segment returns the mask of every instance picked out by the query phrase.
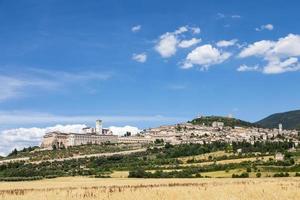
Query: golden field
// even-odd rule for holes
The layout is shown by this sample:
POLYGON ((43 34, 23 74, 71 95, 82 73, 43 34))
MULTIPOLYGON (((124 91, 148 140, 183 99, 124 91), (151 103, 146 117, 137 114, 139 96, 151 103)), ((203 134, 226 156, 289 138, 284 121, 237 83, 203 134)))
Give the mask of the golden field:
POLYGON ((254 179, 250 178, 246 179, 212 179, 214 178, 206 179, 134 179, 118 178, 100 179, 81 177, 70 177, 66 178, 61 178, 27 182, 8 182, 0 183, 0 200, 73 200, 77 199, 82 200, 106 199, 119 200, 151 200, 155 199, 159 200, 164 199, 164 200, 189 199, 214 200, 239 200, 237 199, 250 200, 260 199, 269 200, 298 200, 300 193, 300 178, 268 178, 254 179))

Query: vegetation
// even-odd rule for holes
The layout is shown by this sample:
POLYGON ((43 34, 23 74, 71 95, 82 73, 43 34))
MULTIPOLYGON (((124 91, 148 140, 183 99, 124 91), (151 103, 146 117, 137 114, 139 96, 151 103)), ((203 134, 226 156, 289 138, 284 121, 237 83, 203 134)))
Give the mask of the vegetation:
MULTIPOLYGON (((88 157, 77 159, 70 159, 58 161, 29 162, 25 161, 4 164, 0 165, 0 178, 14 180, 25 179, 33 177, 41 177, 43 178, 69 176, 91 176, 101 178, 107 178, 115 171, 125 171, 129 172, 129 177, 140 178, 201 178, 204 173, 221 171, 234 173, 234 178, 245 177, 244 172, 253 175, 252 177, 266 177, 265 172, 272 173, 293 173, 300 172, 300 164, 298 162, 300 155, 299 151, 291 152, 286 151, 292 146, 289 142, 284 142, 272 143, 264 142, 252 144, 244 142, 233 143, 230 147, 225 143, 215 142, 210 144, 188 144, 174 145, 168 144, 157 146, 149 146, 146 151, 127 155, 117 154, 112 156, 102 157, 88 157), (270 157, 279 151, 285 154, 285 159, 282 161, 276 161, 270 157), (221 151, 225 153, 220 155, 212 153, 221 151), (199 155, 210 155, 201 157, 201 159, 197 159, 199 155), (242 149, 242 153, 237 153, 237 149, 242 149), (241 171, 232 171, 237 169, 241 171)), ((97 151, 118 151, 130 148, 135 148, 132 146, 121 146, 113 145, 99 146, 97 151)), ((60 155, 68 151, 73 152, 82 148, 95 149, 94 145, 86 145, 71 149, 56 150, 52 152, 60 155)), ((40 156, 48 155, 47 152, 38 152, 40 156)), ((24 152, 33 154, 36 152, 24 152)))
POLYGON ((249 178, 249 174, 246 172, 241 173, 243 174, 232 174, 232 178, 249 178))
POLYGON ((217 122, 223 122, 224 124, 224 126, 235 127, 235 126, 244 127, 255 127, 258 125, 253 123, 252 123, 238 119, 226 117, 216 116, 202 116, 204 117, 194 119, 191 121, 189 122, 195 125, 200 125, 204 124, 208 126, 212 126, 212 123, 216 121, 217 122))
POLYGON ((232 148, 234 152, 237 152, 238 149, 241 149, 243 153, 259 152, 263 153, 270 152, 274 153, 275 152, 284 152, 289 149, 293 147, 295 145, 291 142, 286 141, 284 142, 271 142, 267 141, 269 142, 256 142, 252 145, 251 143, 245 142, 233 142, 232 144, 232 148))
POLYGON ((27 181, 40 180, 44 178, 45 177, 39 176, 33 176, 31 177, 6 177, 0 178, 0 182, 10 182, 23 181, 27 181))
POLYGON ((275 177, 289 177, 289 173, 285 172, 285 173, 280 172, 282 173, 276 173, 272 176, 275 177))
POLYGON ((140 145, 136 146, 137 145, 125 145, 109 144, 97 145, 93 144, 89 144, 87 145, 73 146, 68 148, 64 148, 58 149, 54 148, 53 150, 46 150, 40 151, 38 147, 33 147, 25 148, 21 151, 17 151, 17 149, 15 149, 6 157, 9 158, 29 157, 31 161, 36 161, 53 159, 64 158, 73 157, 77 155, 83 155, 94 154, 103 153, 114 152, 118 152, 135 149, 141 147, 140 145))

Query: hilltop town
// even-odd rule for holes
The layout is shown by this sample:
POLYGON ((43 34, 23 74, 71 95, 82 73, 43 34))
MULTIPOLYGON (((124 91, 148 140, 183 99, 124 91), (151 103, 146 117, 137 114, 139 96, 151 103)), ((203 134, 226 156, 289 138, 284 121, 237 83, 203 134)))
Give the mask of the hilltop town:
POLYGON ((229 117, 207 116, 201 116, 187 122, 146 129, 135 135, 128 132, 122 136, 114 135, 112 131, 102 126, 102 121, 97 119, 95 127, 85 127, 81 133, 75 133, 49 132, 44 136, 40 147, 29 147, 19 151, 15 150, 6 157, 0 160, 0 181, 35 180, 69 176, 85 176, 99 178, 206 178, 216 177, 229 178, 290 177, 300 177, 300 155, 299 134, 297 130, 286 130, 282 124, 278 124, 278 128, 264 128, 256 124, 229 117))
POLYGON ((288 142, 293 143, 294 147, 298 146, 299 142, 299 134, 297 130, 285 130, 282 124, 278 124, 278 128, 271 129, 258 127, 254 124, 226 117, 209 117, 201 116, 189 122, 146 129, 137 135, 131 135, 131 133, 127 133, 123 136, 114 135, 109 129, 102 128, 102 120, 97 120, 95 129, 88 127, 83 129, 83 133, 72 133, 50 132, 45 135, 41 144, 41 148, 49 150, 49 149, 60 148, 88 144, 120 143, 121 144, 146 144, 158 142, 165 143, 169 143, 174 145, 179 144, 187 144, 192 143, 203 144, 215 142, 229 143, 230 144, 234 142, 247 142, 253 144, 257 142, 267 141, 272 142, 288 142))

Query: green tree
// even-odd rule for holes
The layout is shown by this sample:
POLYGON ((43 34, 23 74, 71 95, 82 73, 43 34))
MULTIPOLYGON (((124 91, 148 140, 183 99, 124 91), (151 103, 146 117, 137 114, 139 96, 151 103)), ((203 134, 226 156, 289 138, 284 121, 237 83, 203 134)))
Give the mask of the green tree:
POLYGON ((256 177, 259 178, 261 177, 261 173, 259 171, 257 174, 256 172, 256 177))

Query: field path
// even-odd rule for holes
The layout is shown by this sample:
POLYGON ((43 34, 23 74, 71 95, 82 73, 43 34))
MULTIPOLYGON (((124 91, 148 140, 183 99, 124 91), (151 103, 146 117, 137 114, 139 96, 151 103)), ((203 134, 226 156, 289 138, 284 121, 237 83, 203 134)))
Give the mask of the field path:
POLYGON ((27 161, 31 158, 28 157, 24 157, 22 158, 8 159, 4 160, 0 160, 0 165, 3 164, 12 162, 27 161))

